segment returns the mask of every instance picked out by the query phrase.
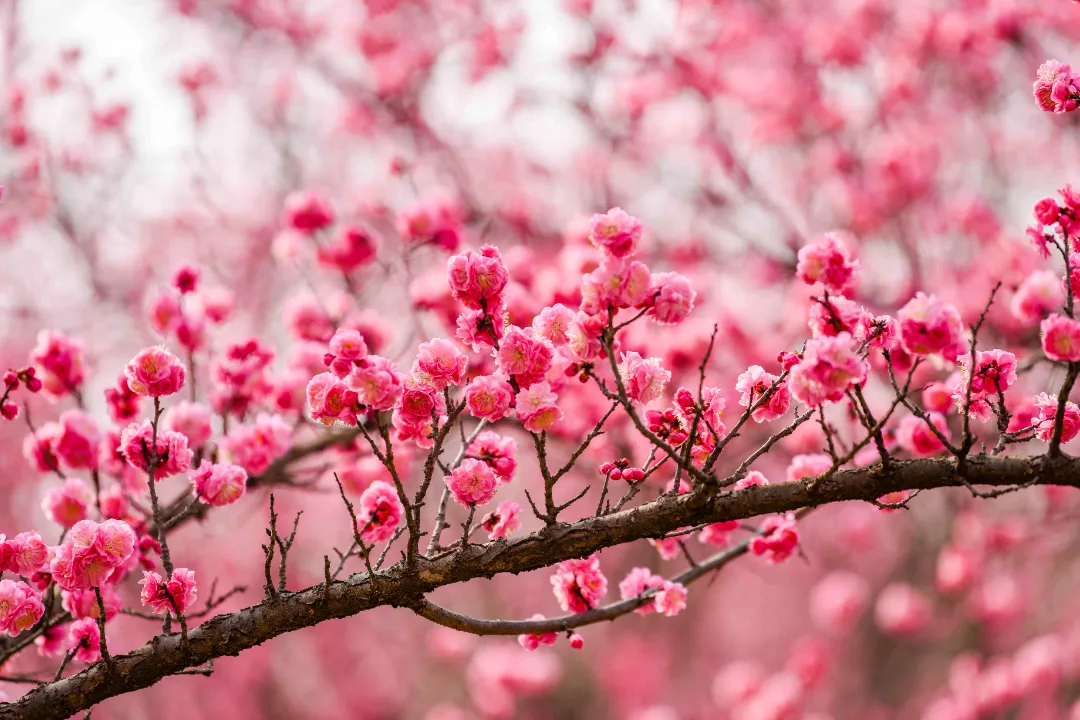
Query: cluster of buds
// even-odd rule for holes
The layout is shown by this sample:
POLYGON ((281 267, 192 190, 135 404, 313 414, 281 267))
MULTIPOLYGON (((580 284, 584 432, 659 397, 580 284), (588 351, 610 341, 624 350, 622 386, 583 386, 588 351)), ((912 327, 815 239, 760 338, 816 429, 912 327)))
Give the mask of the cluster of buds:
POLYGON ((602 464, 599 468, 600 473, 614 480, 624 480, 631 483, 643 481, 646 475, 642 469, 634 467, 630 467, 630 461, 624 457, 615 461, 609 461, 602 464))
POLYGON ((589 378, 589 373, 595 368, 595 363, 588 361, 574 362, 567 366, 564 372, 567 377, 576 377, 583 384, 588 382, 589 378))
POLYGON ((671 408, 662 411, 656 410, 646 410, 646 422, 648 429, 658 437, 664 440, 673 446, 679 446, 687 440, 689 435, 684 425, 683 416, 671 408))
POLYGON ((20 370, 7 370, 3 376, 3 393, 0 397, 0 416, 7 420, 14 420, 18 414, 18 405, 9 399, 11 393, 21 385, 32 393, 36 393, 42 389, 43 385, 42 381, 36 377, 36 372, 34 366, 28 366, 20 370))

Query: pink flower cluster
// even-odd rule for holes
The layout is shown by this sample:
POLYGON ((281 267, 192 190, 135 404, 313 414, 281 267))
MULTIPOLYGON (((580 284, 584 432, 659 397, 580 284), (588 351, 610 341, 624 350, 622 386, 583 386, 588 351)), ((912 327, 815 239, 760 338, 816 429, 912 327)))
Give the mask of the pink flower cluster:
POLYGON ((648 404, 662 395, 671 377, 671 372, 662 367, 660 358, 644 358, 636 352, 630 351, 623 354, 618 365, 619 373, 627 395, 632 401, 648 404))
POLYGON ((774 564, 782 562, 790 557, 797 547, 799 538, 794 515, 790 513, 779 515, 771 515, 763 521, 759 535, 751 539, 749 546, 750 551, 755 555, 761 556, 768 562, 774 564))
POLYGON ((176 393, 184 386, 186 375, 185 367, 176 356, 163 347, 158 346, 143 349, 125 366, 124 371, 130 390, 138 395, 161 397, 176 393))
POLYGON ((559 564, 555 573, 551 578, 554 594, 564 612, 578 613, 585 612, 596 607, 607 591, 607 580, 600 568, 599 558, 595 555, 585 559, 564 561, 559 564))
POLYGON ((237 426, 218 442, 224 460, 241 467, 251 476, 259 475, 265 472, 273 462, 285 454, 290 447, 293 431, 291 426, 280 416, 266 413, 259 413, 253 422, 237 426))
POLYGON ((959 356, 961 377, 953 392, 953 399, 959 411, 963 412, 966 406, 970 384, 971 415, 983 421, 988 420, 993 411, 988 398, 1003 395, 1017 379, 1017 362, 1014 353, 998 349, 976 352, 974 368, 970 368, 971 360, 970 352, 959 356))
POLYGON ((904 349, 911 354, 926 355, 941 353, 947 360, 952 360, 964 351, 963 340, 963 325, 959 314, 955 308, 944 303, 934 295, 919 292, 896 314, 899 325, 899 339, 904 349))
POLYGON ((43 370, 42 384, 46 392, 56 397, 62 397, 75 391, 84 382, 86 373, 84 355, 85 351, 82 343, 59 332, 43 330, 37 335, 37 344, 31 352, 31 361, 43 370))
MULTIPOLYGON (((1053 436, 1056 416, 1059 400, 1057 396, 1041 393, 1036 396, 1035 407, 1038 413, 1034 420, 1036 438, 1044 442, 1050 442, 1053 436)), ((1068 442, 1080 433, 1080 407, 1075 403, 1068 401, 1065 405, 1065 409, 1063 417, 1061 442, 1068 442)))
POLYGON ((487 514, 480 523, 489 534, 489 540, 507 537, 516 530, 520 528, 520 517, 521 508, 520 504, 513 500, 504 500, 498 504, 496 510, 487 514))
POLYGON ((395 488, 385 481, 376 480, 361 494, 357 519, 358 529, 364 542, 373 544, 390 540, 404 516, 404 508, 395 488))
POLYGON ((830 293, 841 294, 851 285, 858 263, 851 258, 845 245, 835 233, 828 233, 799 250, 796 273, 798 278, 809 286, 821 282, 830 293))
POLYGON ((6 541, 4 534, 0 534, 0 573, 11 572, 24 577, 31 577, 34 573, 47 567, 49 556, 48 548, 39 534, 33 531, 20 533, 11 539, 6 541))
POLYGON ((686 608, 687 588, 680 583, 668 581, 644 567, 634 567, 619 584, 620 597, 624 600, 637 598, 650 593, 650 601, 637 608, 634 612, 644 615, 656 612, 672 618, 686 608))
POLYGON ((412 376, 430 385, 437 391, 441 391, 450 386, 456 386, 463 382, 468 365, 468 359, 453 343, 444 339, 435 339, 419 345, 417 357, 412 368, 412 376))
POLYGON ((520 391, 517 395, 515 401, 516 416, 528 431, 535 433, 543 432, 549 430, 564 417, 564 411, 557 405, 558 397, 547 381, 536 383, 520 391))
POLYGON ((36 624, 44 614, 44 607, 40 595, 24 582, 5 579, 0 581, 0 630, 13 638, 36 624))
POLYGON ((841 400, 852 385, 861 385, 867 380, 868 364, 856 351, 855 342, 851 335, 845 332, 833 337, 819 337, 808 340, 801 361, 790 370, 790 382, 791 394, 800 401, 812 407, 818 407, 841 400))
POLYGON ((761 366, 755 365, 739 376, 735 388, 741 395, 739 402, 740 406, 749 408, 758 403, 768 390, 776 385, 766 401, 757 406, 751 415, 752 419, 758 423, 775 420, 786 414, 790 406, 791 395, 786 382, 777 383, 779 377, 766 372, 761 366))
POLYGON ((166 477, 186 472, 190 467, 194 452, 188 447, 188 441, 186 436, 178 432, 167 430, 159 430, 155 433, 154 427, 148 419, 140 423, 131 423, 121 433, 119 450, 132 467, 148 472, 153 465, 156 480, 160 481, 166 477))
POLYGON ((468 410, 474 417, 491 422, 498 421, 507 415, 514 400, 514 391, 505 376, 498 374, 477 376, 469 384, 465 393, 465 397, 468 410))
POLYGON ((212 463, 207 460, 203 460, 197 470, 190 475, 190 480, 195 496, 202 502, 217 507, 228 505, 240 499, 246 491, 247 473, 242 467, 227 463, 212 463))
POLYGON ((140 598, 143 606, 149 606, 153 613, 160 615, 168 613, 175 615, 182 614, 197 601, 197 587, 194 571, 184 568, 175 568, 167 581, 158 573, 151 571, 144 571, 144 577, 139 583, 142 587, 140 598))
POLYGON ((1064 65, 1055 60, 1048 60, 1038 68, 1036 80, 1033 85, 1033 94, 1040 108, 1047 112, 1062 113, 1070 112, 1077 109, 1080 104, 1080 74, 1073 72, 1069 65, 1064 65))
POLYGON ((467 458, 456 468, 452 471, 446 482, 455 501, 466 507, 473 507, 484 504, 492 500, 500 483, 494 472, 488 464, 481 460, 472 458, 467 458))
POLYGON ((74 590, 100 586, 113 577, 116 571, 125 567, 136 546, 136 534, 125 521, 110 519, 99 524, 90 520, 84 520, 75 524, 68 533, 64 542, 55 548, 50 564, 50 571, 55 582, 62 590, 74 590))
POLYGON ((1072 362, 1080 360, 1080 322, 1061 314, 1053 313, 1043 320, 1040 327, 1042 347, 1043 351, 1048 358, 1059 361, 1072 362))
POLYGON ((492 431, 484 431, 479 434, 467 448, 468 457, 477 459, 488 465, 501 483, 510 482, 517 467, 516 455, 517 444, 513 437, 504 436, 492 431))

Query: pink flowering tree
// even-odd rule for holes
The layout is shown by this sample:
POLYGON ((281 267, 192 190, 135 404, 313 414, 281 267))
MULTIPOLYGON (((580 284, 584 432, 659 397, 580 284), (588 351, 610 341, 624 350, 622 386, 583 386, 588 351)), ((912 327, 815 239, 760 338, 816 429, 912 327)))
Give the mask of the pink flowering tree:
POLYGON ((1080 625, 1077 621, 1080 329, 1074 308, 1080 288, 1080 73, 1047 55, 1080 60, 1080 5, 1068 2, 822 2, 501 3, 375 0, 328 4, 233 0, 170 0, 142 19, 182 61, 147 63, 157 96, 118 99, 117 86, 141 64, 102 68, 93 45, 41 43, 30 3, 8 0, 2 7, 6 93, 0 113, 0 532, 0 718, 131 717, 591 717, 750 720, 1080 718, 1080 625), (153 146, 164 134, 177 138, 174 169, 153 146))

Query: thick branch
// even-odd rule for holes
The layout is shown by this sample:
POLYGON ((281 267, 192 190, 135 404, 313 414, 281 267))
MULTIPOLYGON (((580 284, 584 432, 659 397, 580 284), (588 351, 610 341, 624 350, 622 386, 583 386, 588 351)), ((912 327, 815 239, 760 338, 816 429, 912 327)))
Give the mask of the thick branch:
MULTIPOLYGON (((108 698, 152 685, 163 678, 222 656, 237 654, 277 636, 335 618, 344 618, 381 605, 415 606, 424 594, 439 587, 502 573, 537 570, 563 560, 587 556, 603 548, 650 537, 659 537, 680 527, 746 518, 848 500, 870 501, 893 491, 962 486, 952 457, 897 462, 885 471, 879 466, 843 471, 813 485, 807 482, 784 483, 716 493, 703 488, 678 497, 667 495, 637 508, 567 524, 556 524, 519 539, 501 539, 485 545, 470 545, 437 560, 420 558, 412 571, 400 564, 380 573, 374 587, 366 574, 359 574, 325 588, 323 584, 295 593, 281 593, 279 598, 230 614, 217 616, 190 631, 186 647, 178 636, 159 637, 133 652, 113 657, 115 672, 100 662, 69 678, 38 687, 14 703, 0 705, 0 720, 22 718, 61 719, 108 698)), ((978 456, 967 459, 967 480, 973 484, 1001 487, 1040 483, 1080 487, 1080 460, 1068 457, 1010 458, 978 456)))

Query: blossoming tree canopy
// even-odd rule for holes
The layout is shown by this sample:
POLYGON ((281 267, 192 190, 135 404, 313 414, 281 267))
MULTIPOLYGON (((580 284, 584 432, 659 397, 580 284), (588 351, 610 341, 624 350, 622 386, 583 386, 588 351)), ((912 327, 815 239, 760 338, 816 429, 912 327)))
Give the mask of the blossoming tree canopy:
POLYGON ((14 0, 4 9, 6 94, 0 102, 0 460, 0 719, 158 715, 425 718, 586 717, 747 720, 1080 718, 1080 627, 1075 623, 1080 351, 1080 178, 1080 74, 1045 54, 1080 55, 1078 4, 823 2, 494 3, 373 0, 348 5, 168 0, 148 22, 185 53, 140 96, 119 92, 138 60, 101 68, 93 45, 43 44, 31 6, 14 0))

